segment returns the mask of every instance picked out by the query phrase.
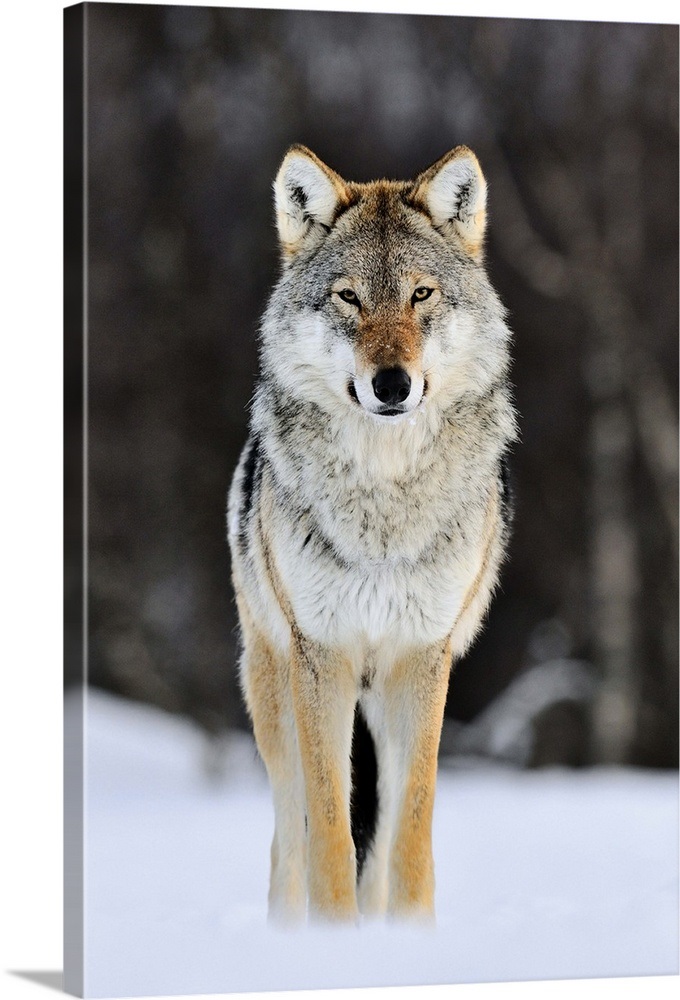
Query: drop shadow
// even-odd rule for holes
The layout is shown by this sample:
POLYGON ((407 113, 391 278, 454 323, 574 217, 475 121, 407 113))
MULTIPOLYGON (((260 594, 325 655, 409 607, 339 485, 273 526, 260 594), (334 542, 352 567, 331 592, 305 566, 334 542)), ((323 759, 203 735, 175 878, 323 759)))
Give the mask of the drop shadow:
POLYGON ((40 970, 36 971, 12 970, 8 970, 11 974, 33 982, 40 985, 57 991, 63 993, 63 970, 48 971, 40 970))

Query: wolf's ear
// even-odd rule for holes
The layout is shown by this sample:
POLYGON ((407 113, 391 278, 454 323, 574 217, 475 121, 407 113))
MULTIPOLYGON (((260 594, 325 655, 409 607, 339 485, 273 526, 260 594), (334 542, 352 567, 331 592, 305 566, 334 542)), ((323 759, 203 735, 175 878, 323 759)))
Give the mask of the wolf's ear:
POLYGON ((476 156, 466 146, 459 146, 449 152, 416 178, 413 189, 412 200, 428 212, 435 227, 446 236, 457 236, 467 253, 476 260, 481 259, 486 220, 486 197, 487 185, 476 156))
POLYGON ((336 217, 339 208, 349 203, 350 197, 348 187, 341 177, 324 164, 318 157, 304 146, 294 145, 287 152, 279 170, 274 185, 277 226, 284 257, 289 259, 304 247, 310 246, 329 231, 336 217))

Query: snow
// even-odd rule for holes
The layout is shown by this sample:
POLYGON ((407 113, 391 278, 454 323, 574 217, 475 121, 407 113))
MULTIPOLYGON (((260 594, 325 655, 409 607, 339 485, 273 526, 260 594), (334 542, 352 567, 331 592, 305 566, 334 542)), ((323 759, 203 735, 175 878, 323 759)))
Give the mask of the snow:
POLYGON ((216 751, 190 722, 92 690, 88 695, 86 781, 86 996, 121 996, 544 979, 670 975, 678 972, 678 775, 625 769, 519 771, 508 768, 440 769, 434 827, 438 921, 435 930, 373 923, 346 929, 312 927, 286 933, 266 925, 268 864, 273 814, 266 777, 249 738, 238 734, 225 743, 223 777, 215 777, 216 751))

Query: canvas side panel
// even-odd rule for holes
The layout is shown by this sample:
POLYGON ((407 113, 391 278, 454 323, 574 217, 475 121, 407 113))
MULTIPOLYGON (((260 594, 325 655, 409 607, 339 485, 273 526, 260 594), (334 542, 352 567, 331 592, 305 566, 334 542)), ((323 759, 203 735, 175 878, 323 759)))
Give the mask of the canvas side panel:
POLYGON ((65 694, 64 731, 64 991, 79 996, 84 996, 84 692, 86 664, 86 523, 86 479, 85 336, 85 194, 86 5, 80 4, 64 10, 64 492, 64 672, 65 694))

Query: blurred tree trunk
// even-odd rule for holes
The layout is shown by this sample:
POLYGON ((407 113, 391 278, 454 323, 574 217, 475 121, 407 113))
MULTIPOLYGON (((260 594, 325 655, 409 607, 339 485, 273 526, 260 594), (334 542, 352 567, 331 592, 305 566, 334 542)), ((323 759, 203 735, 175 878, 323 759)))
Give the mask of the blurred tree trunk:
POLYGON ((637 677, 637 616, 639 588, 632 474, 634 436, 630 402, 627 390, 628 348, 627 324, 622 301, 613 278, 607 241, 600 240, 582 194, 562 168, 553 166, 544 179, 545 190, 551 192, 554 218, 571 267, 574 289, 585 310, 589 329, 588 344, 584 361, 584 376, 590 399, 591 411, 588 447, 590 463, 589 516, 590 529, 589 546, 591 569, 591 629, 593 650, 603 677, 593 706, 593 758, 602 763, 624 763, 630 760, 636 731, 637 677))
POLYGON ((623 364, 613 324, 604 322, 598 328, 593 340, 589 363, 591 368, 592 420, 589 445, 591 464, 591 489, 590 496, 593 609, 593 637, 597 660, 603 671, 603 678, 594 704, 593 735, 595 760, 605 763, 627 763, 630 759, 636 728, 636 706, 639 696, 636 685, 638 580, 637 565, 637 541, 633 516, 632 473, 632 427, 624 383, 620 374, 623 364), (610 376, 602 383, 595 373, 606 357, 610 376))

